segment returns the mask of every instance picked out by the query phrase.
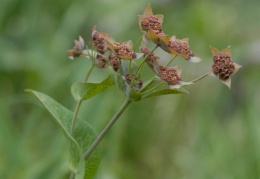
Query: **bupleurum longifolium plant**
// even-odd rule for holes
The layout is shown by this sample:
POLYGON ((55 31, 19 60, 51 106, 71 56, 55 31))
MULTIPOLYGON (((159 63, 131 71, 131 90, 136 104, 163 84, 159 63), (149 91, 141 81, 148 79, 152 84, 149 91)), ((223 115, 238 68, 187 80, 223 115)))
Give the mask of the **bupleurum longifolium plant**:
POLYGON ((241 66, 233 62, 231 55, 231 51, 230 46, 221 51, 214 47, 210 47, 213 57, 212 59, 213 63, 208 72, 197 78, 191 81, 186 81, 181 77, 182 70, 180 66, 173 66, 174 61, 178 55, 185 60, 196 63, 201 61, 190 48, 188 43, 188 39, 179 39, 174 36, 169 36, 163 29, 163 15, 160 14, 154 15, 150 4, 149 3, 142 15, 138 15, 139 21, 139 27, 143 34, 137 44, 134 45, 132 41, 118 42, 109 34, 101 32, 100 33, 94 25, 92 32, 92 40, 86 45, 82 37, 74 41, 74 47, 68 51, 69 57, 72 61, 80 57, 84 57, 91 63, 91 67, 87 73, 84 82, 76 82, 72 85, 71 90, 72 94, 76 101, 76 107, 74 112, 69 110, 47 95, 34 90, 28 89, 26 91, 34 95, 52 115, 54 120, 62 130, 68 142, 70 171, 69 179, 90 179, 94 177, 98 168, 101 158, 100 147, 97 147, 109 130, 120 116, 131 103, 153 97, 169 94, 186 94, 190 93, 184 87, 195 84, 198 81, 210 75, 216 77, 227 86, 231 88, 231 76, 235 74, 241 66), (123 93, 125 97, 125 101, 101 132, 97 135, 90 125, 78 115, 82 102, 100 93, 113 85, 117 86, 119 91, 123 93), (94 68, 112 71, 103 81, 94 83, 88 81, 91 74, 94 68), (160 48, 167 53, 171 54, 172 58, 168 60, 168 65, 161 65, 161 57, 155 54, 156 48, 160 48), (141 74, 144 65, 148 65, 153 72, 153 74, 148 81, 143 81, 141 74))

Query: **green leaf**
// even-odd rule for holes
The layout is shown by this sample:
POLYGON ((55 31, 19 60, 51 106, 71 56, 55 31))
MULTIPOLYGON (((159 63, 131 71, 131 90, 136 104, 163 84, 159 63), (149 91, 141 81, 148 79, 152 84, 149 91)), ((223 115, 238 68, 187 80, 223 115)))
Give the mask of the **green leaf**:
POLYGON ((151 97, 159 96, 169 94, 190 94, 186 90, 182 88, 180 89, 170 89, 168 85, 164 82, 160 80, 153 78, 153 79, 147 82, 141 90, 142 98, 143 99, 145 99, 151 97))
POLYGON ((121 73, 118 71, 115 75, 115 79, 117 88, 125 94, 126 90, 126 85, 121 73))
POLYGON ((112 75, 111 75, 106 78, 106 79, 99 83, 81 83, 77 82, 72 85, 71 90, 73 96, 77 101, 81 100, 85 100, 90 98, 102 92, 111 86, 114 85, 114 81, 112 75))
POLYGON ((73 113, 50 97, 42 93, 32 90, 25 90, 34 95, 43 105, 53 117, 54 120, 58 125, 61 129, 68 142, 69 147, 70 159, 70 169, 76 173, 76 179, 92 179, 96 173, 100 160, 100 150, 95 150, 88 160, 84 162, 84 153, 86 150, 96 137, 96 135, 94 131, 90 125, 82 119, 80 118, 77 119, 74 131, 74 137, 69 133, 72 119, 73 117, 73 113))

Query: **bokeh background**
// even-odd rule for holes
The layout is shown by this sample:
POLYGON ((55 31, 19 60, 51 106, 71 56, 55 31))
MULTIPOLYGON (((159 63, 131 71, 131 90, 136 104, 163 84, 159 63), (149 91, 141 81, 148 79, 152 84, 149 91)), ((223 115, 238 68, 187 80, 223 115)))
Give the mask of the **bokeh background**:
MULTIPOLYGON (((30 88, 41 91, 51 96, 68 108, 74 111, 75 103, 70 93, 70 85, 76 81, 82 81, 91 63, 85 59, 69 60, 66 50, 73 47, 73 42, 80 34, 87 42, 90 40, 92 27, 96 24, 98 30, 113 35, 118 42, 131 39, 136 43, 142 34, 139 29, 137 15, 142 14, 149 1, 151 3, 155 14, 159 13, 164 14, 164 31, 179 38, 189 37, 191 49, 204 60, 198 64, 191 64, 179 58, 175 62, 183 67, 183 78, 187 81, 194 79, 209 70, 211 59, 210 45, 223 49, 231 45, 233 59, 244 67, 232 78, 232 86, 231 91, 217 79, 209 77, 188 88, 190 95, 170 95, 153 98, 131 104, 102 142, 104 150, 101 163, 96 179, 208 179, 243 179, 247 178, 254 179, 260 178, 260 87, 260 33, 259 12, 260 2, 256 0, 221 0, 217 1, 199 0, 154 0, 150 1, 140 0, 127 1, 111 0, 80 0, 76 1, 62 0, 2 0, 0 4, 0 178, 7 179, 62 179, 68 177, 68 169, 66 140, 47 112, 35 98, 23 92, 25 88, 30 88)), ((85 102, 81 108, 80 115, 100 131, 119 107, 124 100, 124 96, 114 87, 85 102)), ((90 79, 92 81, 102 80, 107 73, 96 69, 90 79)), ((166 55, 162 58, 166 60, 170 58, 166 55)), ((149 69, 143 73, 150 73, 149 69)))

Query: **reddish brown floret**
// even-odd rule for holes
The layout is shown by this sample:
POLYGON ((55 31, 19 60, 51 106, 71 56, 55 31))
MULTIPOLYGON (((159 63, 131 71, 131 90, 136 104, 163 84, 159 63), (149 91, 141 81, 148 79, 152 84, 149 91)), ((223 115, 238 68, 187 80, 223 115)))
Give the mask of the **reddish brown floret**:
POLYGON ((114 50, 116 53, 118 57, 131 57, 129 58, 133 59, 137 57, 135 52, 130 49, 125 45, 121 43, 116 42, 112 44, 114 45, 113 46, 114 50))
POLYGON ((81 54, 82 56, 82 51, 74 47, 74 48, 67 51, 71 57, 77 58, 75 57, 80 57, 81 54))
POLYGON ((191 59, 189 58, 194 57, 194 53, 191 51, 189 46, 185 41, 177 39, 173 40, 170 40, 168 44, 168 47, 172 49, 178 53, 187 57, 187 59, 191 59))
POLYGON ((83 55, 84 45, 85 44, 83 39, 81 38, 83 37, 79 37, 79 40, 74 40, 74 46, 73 48, 68 50, 67 52, 68 52, 70 56, 70 57, 68 58, 73 59, 77 57, 81 57, 79 56, 83 55))
POLYGON ((150 53, 150 51, 147 47, 143 47, 142 49, 141 47, 141 51, 146 55, 150 54, 149 55, 146 59, 146 61, 151 68, 155 68, 153 67, 158 66, 158 59, 160 58, 153 53, 150 53))
POLYGON ((96 60, 97 66, 100 68, 105 68, 106 67, 107 61, 103 56, 99 55, 97 55, 96 60))
POLYGON ((183 79, 178 75, 176 70, 174 68, 163 66, 159 66, 159 70, 161 71, 158 72, 158 76, 162 78, 164 80, 171 84, 175 85, 176 84, 183 79))
POLYGON ((110 52, 109 58, 109 62, 112 67, 114 70, 114 71, 118 71, 119 67, 120 67, 120 63, 119 59, 115 54, 111 53, 110 52))
POLYGON ((96 31, 92 36, 92 38, 93 42, 92 42, 96 49, 99 53, 104 54, 107 49, 106 44, 106 40, 102 33, 100 33, 96 31))
POLYGON ((219 77, 219 79, 224 80, 228 80, 233 73, 235 68, 235 66, 229 54, 221 53, 216 54, 218 55, 213 56, 213 58, 214 64, 212 65, 213 73, 219 77))
POLYGON ((142 23, 141 21, 141 26, 144 31, 147 32, 150 28, 157 34, 162 33, 162 25, 159 21, 159 19, 155 16, 151 15, 153 16, 149 16, 143 19, 142 23))
MULTIPOLYGON (((132 82, 134 77, 134 74, 126 74, 124 77, 127 84, 130 85, 131 85, 132 82)), ((143 82, 140 78, 136 77, 134 82, 134 86, 138 88, 138 89, 142 88, 143 84, 143 82)))

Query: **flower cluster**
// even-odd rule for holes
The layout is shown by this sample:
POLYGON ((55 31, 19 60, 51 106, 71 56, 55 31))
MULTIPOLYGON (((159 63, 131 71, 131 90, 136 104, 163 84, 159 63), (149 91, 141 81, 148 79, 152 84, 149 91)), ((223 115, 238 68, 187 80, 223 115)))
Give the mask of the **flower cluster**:
POLYGON ((92 44, 100 54, 104 54, 107 50, 107 42, 108 38, 111 38, 109 34, 101 33, 96 30, 96 26, 95 26, 92 31, 92 44))
POLYGON ((121 42, 116 42, 112 37, 111 35, 105 33, 99 32, 95 29, 97 28, 95 26, 92 31, 92 41, 89 43, 95 48, 96 52, 94 52, 88 49, 85 49, 84 42, 84 41, 80 36, 79 41, 75 40, 75 45, 73 49, 68 50, 71 59, 82 56, 90 56, 94 62, 95 65, 99 68, 105 68, 110 65, 116 72, 119 69, 120 65, 120 59, 131 60, 137 58, 137 54, 132 50, 133 46, 133 45, 132 41, 128 41, 120 43, 121 42))
POLYGON ((229 55, 221 53, 213 57, 214 64, 212 66, 214 74, 218 76, 220 80, 225 80, 229 79, 232 74, 233 74, 235 67, 235 66, 229 55))
POLYGON ((151 7, 152 6, 148 6, 148 9, 145 11, 149 11, 147 13, 143 15, 139 15, 140 21, 140 27, 143 31, 147 32, 151 29, 158 35, 162 35, 164 34, 162 29, 163 15, 153 15, 151 7))
POLYGON ((143 15, 139 15, 139 26, 143 34, 133 49, 133 42, 130 40, 123 42, 117 42, 111 35, 97 31, 96 26, 92 30, 92 38, 89 44, 91 47, 86 46, 82 37, 74 41, 74 47, 67 51, 71 60, 80 57, 85 57, 92 63, 91 67, 86 76, 84 83, 77 82, 72 85, 71 90, 73 96, 77 102, 76 108, 74 114, 48 96, 33 90, 26 91, 33 93, 54 116, 55 119, 64 132, 65 136, 69 139, 71 166, 70 178, 93 178, 99 162, 99 155, 91 155, 103 138, 126 108, 131 102, 138 101, 152 97, 170 94, 188 94, 189 92, 182 87, 193 84, 207 76, 212 75, 216 77, 229 87, 231 86, 231 76, 235 74, 241 66, 232 61, 230 47, 220 51, 212 46, 211 49, 213 56, 213 64, 207 73, 189 82, 184 82, 181 75, 182 71, 181 66, 170 66, 178 55, 179 56, 190 62, 199 62, 200 58, 196 57, 189 45, 187 38, 183 39, 178 39, 174 36, 167 35, 163 30, 163 15, 160 14, 154 15, 150 3, 144 11, 143 15), (91 127, 82 121, 77 124, 79 109, 83 101, 88 99, 115 85, 125 96, 125 101, 120 108, 97 137, 91 127), (107 78, 98 83, 91 83, 88 80, 95 66, 100 69, 105 69, 109 68, 109 74, 107 78), (156 48, 160 48, 166 52, 175 56, 165 65, 161 64, 161 57, 156 54, 156 48), (147 63, 154 73, 152 77, 145 82, 142 77, 148 75, 143 75, 143 65, 147 63), (88 143, 92 140, 84 141, 85 134, 87 139, 94 139, 93 143, 88 143), (142 53, 138 53, 135 51, 139 46, 142 53), (93 168, 92 172, 88 172, 89 168, 93 168), (69 120, 71 115, 72 121, 69 120), (88 164, 85 166, 86 160, 88 164), (68 124, 71 124, 69 128, 68 124), (152 42, 152 44, 147 43, 152 42))
POLYGON ((211 49, 213 56, 212 75, 216 76, 225 84, 229 87, 230 87, 231 83, 231 75, 235 74, 241 66, 233 62, 231 56, 231 51, 230 46, 225 49, 221 51, 220 51, 212 46, 211 49))
POLYGON ((159 71, 155 69, 158 69, 159 65, 158 63, 159 59, 160 58, 156 55, 154 54, 156 53, 151 52, 149 48, 147 48, 144 44, 141 48, 141 50, 144 54, 146 57, 146 61, 149 66, 155 71, 159 71))
POLYGON ((84 48, 85 44, 84 41, 82 37, 79 37, 79 40, 74 40, 74 44, 75 44, 73 48, 74 49, 71 49, 67 51, 69 54, 70 55, 69 58, 73 60, 74 58, 79 57, 82 55, 83 55, 83 51, 85 47, 84 48))
POLYGON ((183 40, 176 39, 174 40, 169 41, 168 46, 171 49, 179 54, 184 56, 188 59, 191 59, 189 58, 194 56, 194 54, 190 49, 187 43, 188 42, 186 42, 183 40))
POLYGON ((160 64, 160 57, 155 54, 154 50, 158 47, 169 53, 175 56, 173 57, 179 56, 190 62, 201 62, 200 58, 195 56, 194 52, 191 49, 188 42, 188 38, 181 39, 177 39, 176 36, 168 36, 163 30, 163 20, 164 16, 161 14, 153 14, 152 8, 149 3, 142 15, 138 15, 139 19, 139 27, 144 34, 142 38, 142 43, 140 49, 142 53, 138 53, 133 50, 133 43, 131 40, 123 42, 117 42, 111 35, 97 31, 95 26, 92 31, 92 41, 89 43, 93 46, 94 50, 86 49, 84 41, 80 36, 78 40, 74 41, 75 45, 73 49, 68 50, 71 59, 78 57, 85 56, 90 57, 96 66, 103 69, 109 66, 120 75, 126 85, 140 90, 143 86, 143 82, 139 77, 139 73, 144 62, 146 62, 156 75, 158 79, 167 84, 170 89, 180 88, 183 86, 192 84, 210 74, 216 76, 225 84, 230 88, 231 82, 231 75, 235 74, 241 66, 233 62, 231 58, 231 51, 229 47, 221 51, 215 48, 211 47, 211 50, 213 54, 213 64, 211 70, 211 72, 190 82, 186 82, 182 81, 181 73, 182 71, 180 66, 170 67, 168 65, 164 66, 160 64), (133 71, 131 66, 137 64, 132 61, 140 58, 144 59, 138 68, 133 71), (148 48, 148 43, 151 41, 157 46, 152 50, 148 48), (127 68, 122 61, 123 60, 129 61, 127 68))
POLYGON ((113 43, 108 42, 110 50, 119 58, 121 59, 125 59, 129 60, 134 59, 138 56, 136 54, 132 49, 132 41, 129 41, 121 43, 117 42, 113 42, 113 43))
POLYGON ((120 66, 120 61, 118 57, 113 53, 111 53, 110 52, 109 56, 108 60, 109 58, 109 63, 112 67, 114 71, 118 71, 118 70, 120 66))
POLYGON ((141 89, 143 85, 143 81, 139 78, 134 76, 134 74, 125 74, 127 75, 123 75, 125 76, 123 77, 127 84, 130 85, 133 83, 134 83, 133 86, 137 89, 141 89))
POLYGON ((158 74, 159 77, 164 80, 168 83, 175 85, 183 79, 180 77, 180 73, 177 69, 173 67, 159 66, 159 70, 160 70, 158 74))
POLYGON ((142 15, 139 15, 139 25, 141 29, 145 34, 145 36, 147 39, 152 41, 162 48, 165 51, 174 55, 178 55, 189 61, 194 62, 199 62, 201 58, 195 57, 195 56, 193 52, 191 50, 188 44, 188 39, 178 39, 174 36, 171 37, 165 34, 163 31, 162 25, 163 21, 163 15, 157 14, 159 15, 154 15, 150 4, 149 4, 142 15))

